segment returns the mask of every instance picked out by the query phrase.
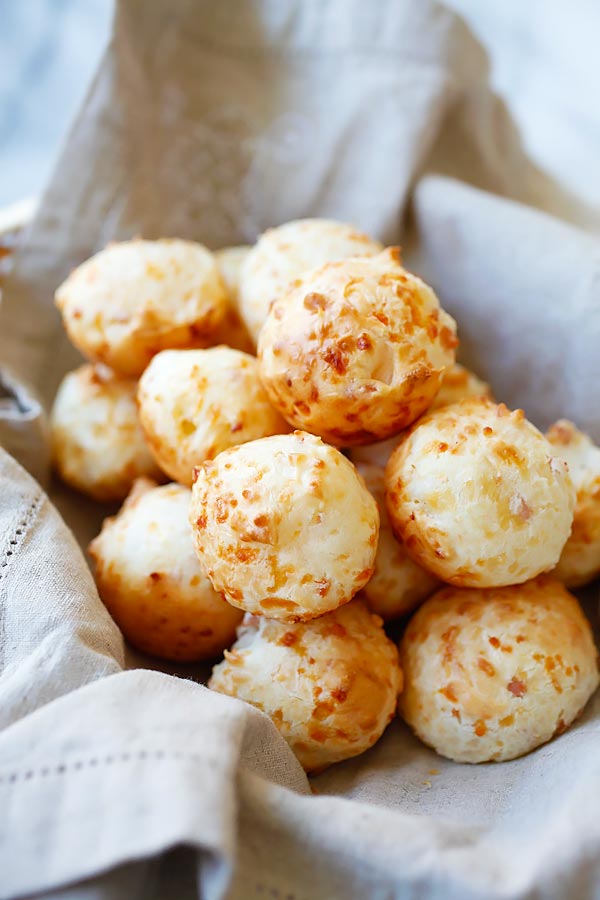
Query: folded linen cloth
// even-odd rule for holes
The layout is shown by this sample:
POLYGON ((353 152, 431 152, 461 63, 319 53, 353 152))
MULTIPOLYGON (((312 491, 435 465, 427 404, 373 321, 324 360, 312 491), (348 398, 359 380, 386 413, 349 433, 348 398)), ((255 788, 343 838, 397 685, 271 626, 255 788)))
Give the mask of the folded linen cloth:
MULTIPOLYGON (((0 368, 5 399, 0 406, 0 443, 48 485, 45 415, 60 377, 77 362, 52 305, 52 291, 72 266, 114 237, 174 235, 202 240, 212 247, 254 239, 263 227, 303 215, 329 215, 349 220, 388 242, 404 241, 412 264, 429 277, 461 327, 465 356, 509 404, 522 404, 541 426, 565 413, 600 438, 598 338, 600 323, 598 245, 592 238, 529 207, 529 167, 505 110, 488 89, 484 55, 460 21, 434 3, 384 0, 369 5, 353 0, 156 1, 120 0, 110 46, 36 218, 23 243, 0 309, 0 368), (404 218, 414 187, 414 201, 408 225, 404 218)), ((120 635, 101 604, 77 542, 42 489, 6 452, 0 451, 0 886, 0 897, 145 898, 381 898, 415 896, 449 898, 594 897, 600 883, 600 825, 599 698, 567 734, 525 758, 501 765, 461 766, 438 758, 396 721, 374 749, 309 781, 268 718, 247 705, 204 689, 192 668, 175 674, 127 668, 120 635)), ((52 495, 82 544, 96 531, 101 510, 50 484, 52 495)))

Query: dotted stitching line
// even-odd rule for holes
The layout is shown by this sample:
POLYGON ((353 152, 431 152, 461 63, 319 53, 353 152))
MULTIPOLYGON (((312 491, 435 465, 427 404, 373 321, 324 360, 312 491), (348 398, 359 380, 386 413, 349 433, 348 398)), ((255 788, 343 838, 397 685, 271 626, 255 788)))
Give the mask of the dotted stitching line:
MULTIPOLYGON (((76 760, 68 764, 62 763, 55 766, 44 766, 37 770, 31 769, 20 772, 0 773, 0 784, 12 784, 22 781, 30 781, 35 778, 43 778, 54 775, 63 775, 70 771, 79 771, 103 765, 151 760, 175 759, 200 760, 214 765, 218 762, 216 758, 208 758, 196 753, 158 750, 153 752, 143 750, 136 753, 124 752, 116 755, 110 754, 101 758, 94 757, 83 760, 76 760)), ((6 574, 3 570, 8 567, 16 551, 43 499, 43 495, 39 494, 33 499, 25 514, 10 538, 3 554, 0 564, 0 579, 6 574)), ((284 893, 276 888, 269 888, 261 882, 254 886, 258 894, 266 894, 278 900, 298 900, 297 895, 292 893, 284 893)))
POLYGON ((52 766, 44 766, 37 770, 31 769, 23 771, 15 771, 0 775, 0 784, 12 784, 19 781, 29 781, 36 777, 46 777, 54 775, 61 775, 71 772, 100 766, 148 760, 163 760, 178 759, 202 761, 214 765, 218 763, 218 759, 213 757, 206 757, 199 753, 157 750, 153 751, 142 750, 134 753, 126 752, 118 754, 108 754, 103 757, 93 757, 86 759, 81 759, 52 766))
MULTIPOLYGON (((22 518, 18 523, 10 539, 4 549, 0 563, 0 582, 5 575, 7 568, 12 560, 18 546, 22 541, 45 496, 41 493, 34 497, 22 518)), ((2 671, 4 659, 4 654, 3 649, 5 645, 4 636, 5 631, 4 620, 4 604, 0 603, 0 672, 2 671)))
POLYGON ((33 499, 23 518, 18 524, 3 554, 0 564, 0 579, 6 574, 2 570, 8 566, 15 552, 15 548, 19 545, 26 531, 42 500, 43 496, 41 493, 33 499))
MULTIPOLYGON (((104 765, 152 760, 182 759, 193 760, 202 760, 211 764, 215 764, 219 761, 213 757, 205 757, 198 753, 159 750, 153 751, 142 750, 135 753, 125 752, 118 754, 108 754, 104 757, 94 757, 76 760, 68 764, 62 763, 55 766, 44 766, 37 770, 30 769, 20 772, 12 772, 5 774, 0 774, 0 784, 13 784, 20 781, 30 781, 35 778, 62 775, 70 771, 79 771, 104 765)), ((295 893, 283 892, 276 888, 268 886, 262 883, 257 883, 254 888, 258 894, 270 896, 279 900, 301 900, 295 893)))

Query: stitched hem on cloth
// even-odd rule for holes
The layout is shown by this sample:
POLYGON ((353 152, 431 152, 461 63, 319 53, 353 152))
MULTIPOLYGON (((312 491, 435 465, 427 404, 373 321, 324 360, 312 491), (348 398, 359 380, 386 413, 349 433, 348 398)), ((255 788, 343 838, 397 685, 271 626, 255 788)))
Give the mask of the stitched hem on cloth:
MULTIPOLYGON (((0 555, 0 582, 5 576, 12 560, 34 522, 44 499, 44 495, 40 490, 30 502, 26 510, 17 521, 0 555)), ((0 603, 0 672, 3 667, 5 639, 5 629, 3 607, 0 603)))

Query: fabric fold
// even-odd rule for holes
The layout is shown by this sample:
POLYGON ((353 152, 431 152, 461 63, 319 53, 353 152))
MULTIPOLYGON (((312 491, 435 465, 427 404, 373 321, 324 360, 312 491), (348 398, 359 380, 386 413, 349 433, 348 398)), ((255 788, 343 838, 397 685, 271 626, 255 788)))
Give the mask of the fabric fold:
POLYGON ((106 677, 43 706, 0 733, 0 787, 5 823, 18 820, 19 828, 0 842, 1 897, 16 897, 63 886, 129 862, 147 859, 178 846, 190 846, 202 854, 194 859, 203 896, 217 899, 226 892, 236 845, 237 784, 248 773, 277 782, 294 791, 309 792, 305 774, 268 718, 244 703, 212 693, 200 685, 157 672, 133 671, 106 677), (127 815, 117 814, 126 797, 127 815))
MULTIPOLYGON (((389 243, 397 241, 408 192, 450 106, 472 78, 481 78, 482 53, 460 21, 435 3, 385 0, 366 9, 358 2, 308 3, 238 0, 141 4, 138 0, 118 3, 114 35, 60 158, 37 215, 20 246, 0 311, 0 365, 9 368, 40 404, 38 414, 27 422, 13 410, 0 415, 0 441, 5 447, 23 448, 16 436, 27 431, 36 454, 36 475, 49 465, 43 422, 61 377, 78 363, 79 355, 69 343, 51 299, 56 288, 74 266, 116 238, 173 236, 198 240, 214 247, 253 241, 264 228, 292 219, 319 214, 353 222, 389 243)), ((32 465, 33 453, 18 457, 32 465)))
POLYGON ((38 484, 4 451, 0 451, 0 727, 4 727, 54 699, 88 682, 119 671, 123 664, 123 637, 99 599, 92 577, 74 538, 38 484))
MULTIPOLYGON (((112 39, 32 226, 23 241, 0 308, 0 444, 42 480, 50 462, 45 419, 60 378, 80 360, 65 336, 51 295, 70 269, 114 238, 173 236, 191 238, 215 247, 252 240, 267 226, 308 215, 343 218, 391 244, 403 240, 411 266, 429 278, 458 322, 465 360, 490 380, 498 399, 521 405, 541 425, 567 414, 600 439, 597 349, 600 337, 598 244, 585 234, 522 204, 533 202, 529 164, 505 109, 489 88, 486 56, 461 21, 433 2, 336 0, 156 0, 119 0, 112 39), (404 219, 412 195, 409 227, 404 219)), ((600 700, 559 740, 522 759, 496 766, 460 766, 435 756, 397 720, 373 749, 312 779, 311 785, 267 716, 241 702, 210 692, 192 679, 145 670, 122 671, 135 663, 99 598, 77 540, 85 547, 105 510, 51 484, 51 498, 4 450, 0 453, 0 900, 28 896, 104 900, 272 897, 317 900, 419 896, 442 900, 595 897, 600 879, 600 770, 597 760, 600 700), (54 498, 76 535, 62 521, 50 499, 54 498)))
POLYGON ((492 383, 496 396, 511 406, 522 406, 533 421, 543 429, 561 417, 571 418, 598 442, 600 438, 600 413, 596 397, 600 378, 600 360, 595 349, 600 345, 600 242, 593 237, 542 212, 452 179, 431 175, 421 180, 414 194, 416 256, 413 263, 425 273, 439 293, 445 307, 460 323, 461 354, 469 365, 492 383))

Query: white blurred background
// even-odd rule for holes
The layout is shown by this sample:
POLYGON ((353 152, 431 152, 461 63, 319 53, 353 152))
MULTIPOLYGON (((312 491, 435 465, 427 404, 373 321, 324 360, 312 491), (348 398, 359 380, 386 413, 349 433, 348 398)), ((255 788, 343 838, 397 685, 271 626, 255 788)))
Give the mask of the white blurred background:
POLYGON ((0 0, 0 207, 39 194, 47 180, 65 133, 83 98, 109 36, 113 5, 112 0, 0 0))
MULTIPOLYGON (((600 230, 600 57, 596 47, 600 33, 600 1, 590 0, 447 0, 447 4, 461 14, 489 51, 492 81, 511 109, 532 160, 574 197, 582 225, 600 230)), ((97 66, 110 31, 112 0, 0 0, 0 208, 39 194, 48 177, 64 136, 97 66)))

